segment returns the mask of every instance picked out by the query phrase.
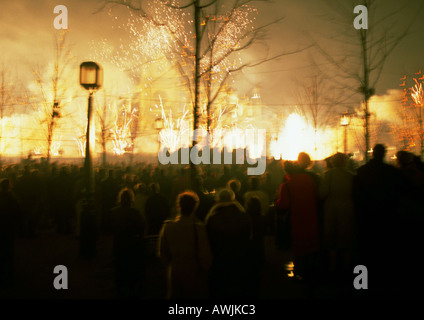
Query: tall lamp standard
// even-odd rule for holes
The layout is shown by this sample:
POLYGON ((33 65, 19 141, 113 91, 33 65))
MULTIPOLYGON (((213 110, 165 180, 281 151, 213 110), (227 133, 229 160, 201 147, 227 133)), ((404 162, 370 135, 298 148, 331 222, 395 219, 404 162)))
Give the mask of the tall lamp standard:
POLYGON ((340 125, 344 127, 344 154, 347 154, 347 128, 350 122, 350 118, 348 113, 346 112, 341 115, 340 125))
POLYGON ((90 61, 84 62, 80 65, 80 85, 89 91, 87 115, 86 149, 84 165, 85 177, 85 189, 84 202, 81 217, 80 246, 79 254, 81 258, 88 259, 94 257, 96 249, 96 243, 97 235, 96 222, 94 210, 94 175, 92 157, 92 152, 95 141, 93 121, 93 109, 92 105, 93 95, 96 90, 100 89, 103 83, 103 70, 97 63, 90 61))

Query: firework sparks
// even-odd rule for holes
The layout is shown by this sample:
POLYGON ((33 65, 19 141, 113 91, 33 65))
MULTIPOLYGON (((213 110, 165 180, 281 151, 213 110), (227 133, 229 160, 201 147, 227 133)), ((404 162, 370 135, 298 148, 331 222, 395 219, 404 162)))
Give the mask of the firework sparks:
POLYGON ((55 141, 57 140, 53 141, 52 140, 51 148, 50 148, 52 157, 53 156, 59 156, 61 153, 62 152, 61 147, 62 143, 59 141, 55 141))
POLYGON ((84 135, 82 135, 74 139, 75 143, 76 142, 80 156, 83 157, 85 157, 86 143, 86 136, 84 135))
POLYGON ((135 108, 130 112, 124 107, 122 112, 123 116, 122 125, 118 125, 118 118, 115 122, 114 129, 110 129, 111 134, 112 138, 113 148, 113 152, 117 155, 122 155, 127 152, 127 151, 132 145, 130 140, 131 134, 131 129, 130 125, 132 121, 136 118, 136 110, 135 108))
POLYGON ((38 155, 37 156, 42 154, 42 147, 38 145, 34 147, 33 152, 34 155, 38 155))
POLYGON ((159 95, 159 106, 155 105, 156 109, 160 110, 162 120, 163 120, 164 127, 159 133, 159 142, 162 148, 168 148, 169 152, 173 152, 177 150, 181 147, 188 147, 189 129, 188 121, 186 117, 188 110, 183 109, 183 113, 181 117, 173 121, 172 110, 169 111, 169 115, 167 116, 163 105, 161 97, 159 95))
POLYGON ((411 96, 414 102, 417 106, 422 106, 423 104, 423 92, 422 83, 420 83, 415 79, 414 79, 416 84, 411 89, 411 96))

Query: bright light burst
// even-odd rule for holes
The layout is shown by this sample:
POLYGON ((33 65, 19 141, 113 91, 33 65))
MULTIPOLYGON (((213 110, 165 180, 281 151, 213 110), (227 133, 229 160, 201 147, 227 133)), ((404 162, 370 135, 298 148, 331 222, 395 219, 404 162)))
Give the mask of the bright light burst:
POLYGON ((41 155, 42 153, 42 151, 43 147, 39 145, 36 145, 33 149, 33 151, 32 151, 34 155, 41 155))
POLYGON ((414 80, 416 84, 411 89, 411 96, 414 102, 417 106, 422 106, 423 104, 423 90, 422 83, 419 83, 415 78, 414 80))
POLYGON ((299 153, 302 152, 307 152, 313 159, 318 160, 322 159, 336 152, 337 145, 333 141, 338 134, 332 130, 328 130, 324 131, 320 130, 315 131, 313 127, 309 126, 303 117, 296 113, 291 113, 286 120, 285 125, 280 127, 277 136, 274 136, 270 144, 270 153, 275 159, 296 160, 299 153))
POLYGON ((123 117, 121 126, 118 123, 118 119, 115 121, 114 128, 110 130, 111 135, 112 139, 113 149, 114 154, 118 155, 122 155, 126 153, 128 149, 132 146, 132 142, 130 141, 131 133, 131 129, 130 125, 136 117, 136 111, 135 107, 130 113, 124 106, 122 113, 123 117))
POLYGON ((183 109, 182 116, 174 121, 171 109, 167 116, 162 101, 161 97, 159 96, 160 105, 155 105, 155 108, 160 111, 163 122, 163 127, 158 136, 159 142, 162 148, 167 148, 170 152, 174 152, 180 148, 189 147, 190 143, 190 135, 189 122, 186 118, 188 111, 183 109))
POLYGON ((85 157, 86 145, 86 135, 82 135, 74 139, 77 145, 79 153, 81 157, 85 157))
POLYGON ((61 139, 59 136, 58 140, 56 140, 52 141, 51 148, 50 148, 52 157, 53 156, 59 156, 61 153, 62 152, 61 147, 62 144, 60 140, 61 139))

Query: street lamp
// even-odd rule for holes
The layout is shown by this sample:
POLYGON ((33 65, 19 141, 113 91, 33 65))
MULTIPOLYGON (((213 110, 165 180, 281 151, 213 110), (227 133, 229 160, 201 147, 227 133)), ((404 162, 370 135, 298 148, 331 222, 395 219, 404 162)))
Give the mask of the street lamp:
POLYGON ((346 112, 341 115, 340 125, 344 127, 344 153, 347 154, 347 128, 350 122, 350 118, 348 112, 346 112))
POLYGON ((80 66, 80 85, 89 91, 87 115, 86 148, 84 167, 85 173, 85 186, 86 188, 85 201, 81 215, 80 248, 80 256, 87 259, 91 258, 95 255, 96 229, 94 210, 94 175, 92 159, 92 152, 95 141, 95 133, 93 123, 93 112, 92 103, 93 95, 96 90, 100 89, 103 83, 103 70, 97 63, 91 61, 83 62, 80 66))
POLYGON ((85 89, 90 90, 100 89, 103 83, 103 70, 97 63, 89 61, 90 62, 83 62, 80 66, 80 83, 85 89))

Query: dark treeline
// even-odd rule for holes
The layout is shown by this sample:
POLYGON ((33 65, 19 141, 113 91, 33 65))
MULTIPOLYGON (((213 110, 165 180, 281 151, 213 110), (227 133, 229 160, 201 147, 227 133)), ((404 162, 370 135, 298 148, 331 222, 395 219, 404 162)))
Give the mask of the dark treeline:
MULTIPOLYGON (((401 295, 424 281, 419 263, 424 221, 424 165, 417 156, 405 151, 398 152, 395 163, 387 163, 384 145, 375 145, 372 159, 366 164, 356 163, 346 155, 338 153, 318 163, 312 163, 308 155, 302 152, 297 161, 268 161, 265 174, 261 176, 248 176, 244 165, 223 165, 197 166, 195 185, 191 184, 190 168, 177 165, 157 166, 149 164, 101 167, 95 169, 95 210, 98 236, 112 237, 115 280, 120 297, 134 297, 142 292, 145 279, 146 262, 154 256, 169 270, 167 295, 171 298, 260 298, 261 269, 266 260, 264 241, 265 236, 275 236, 275 246, 282 252, 290 252, 294 265, 295 279, 306 283, 310 294, 319 283, 331 281, 352 289, 352 271, 355 265, 365 265, 372 279, 372 288, 376 296, 401 295), (400 261, 409 278, 396 276, 395 265, 400 261)), ((84 170, 78 166, 23 161, 21 164, 4 166, 1 173, 0 208, 1 287, 12 283, 14 241, 16 237, 32 239, 47 229, 65 235, 80 235, 81 214, 84 197, 84 170)))

